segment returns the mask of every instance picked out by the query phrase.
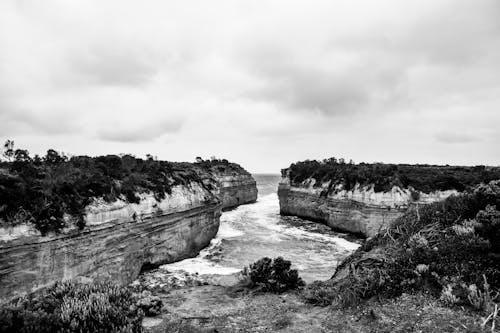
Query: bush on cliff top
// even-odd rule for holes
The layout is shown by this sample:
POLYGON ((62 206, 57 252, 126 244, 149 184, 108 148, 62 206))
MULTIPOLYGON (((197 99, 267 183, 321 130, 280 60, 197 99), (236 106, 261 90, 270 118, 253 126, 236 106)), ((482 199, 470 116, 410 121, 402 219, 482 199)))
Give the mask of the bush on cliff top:
POLYGON ((198 157, 195 165, 201 167, 202 169, 210 171, 216 174, 237 175, 249 175, 251 174, 238 164, 236 163, 232 163, 225 159, 218 159, 214 158, 210 160, 204 160, 198 157))
POLYGON ((94 157, 82 156, 68 157, 50 149, 44 157, 37 156, 31 157, 27 151, 19 149, 11 151, 8 162, 0 162, 0 220, 10 224, 26 222, 31 223, 43 234, 53 231, 58 233, 66 224, 65 215, 70 215, 80 228, 84 228, 84 209, 96 198, 101 198, 108 202, 121 198, 131 203, 139 203, 139 198, 136 193, 147 192, 153 193, 158 201, 171 192, 172 186, 194 182, 211 190, 210 181, 206 186, 200 176, 203 172, 209 175, 217 167, 241 170, 240 166, 232 164, 224 160, 212 161, 208 164, 178 163, 157 160, 150 156, 145 160, 129 155, 110 155, 94 157))
POLYGON ((0 332, 37 332, 41 333, 64 332, 125 332, 129 333, 142 331, 142 324, 143 312, 136 305, 136 300, 127 288, 105 283, 82 284, 73 282, 59 282, 51 287, 29 296, 17 300, 0 308, 0 332))
POLYGON ((466 304, 484 311, 496 301, 497 292, 500 288, 500 181, 477 187, 472 193, 449 197, 443 201, 415 208, 396 220, 386 233, 379 235, 368 241, 338 267, 332 280, 311 285, 304 295, 310 302, 324 305, 332 303, 341 306, 349 306, 374 296, 394 297, 406 292, 422 290, 430 293, 449 303, 466 304))
POLYGON ((428 193, 438 190, 455 190, 462 191, 482 183, 487 183, 493 180, 500 179, 500 168, 480 166, 471 167, 451 166, 391 164, 376 163, 372 164, 364 163, 354 164, 353 162, 347 163, 342 159, 330 158, 322 161, 308 160, 292 164, 289 168, 282 171, 284 177, 289 172, 290 179, 294 184, 298 184, 309 178, 316 179, 316 186, 331 180, 329 192, 333 191, 336 185, 342 185, 344 189, 350 190, 358 183, 363 186, 369 186, 373 184, 375 192, 390 191, 394 185, 405 189, 411 187, 418 191, 428 193))
POLYGON ((297 270, 291 268, 291 262, 280 257, 272 259, 267 257, 265 257, 250 265, 243 270, 243 276, 249 280, 250 287, 256 287, 265 292, 270 292, 281 293, 288 290, 295 289, 304 285, 303 281, 299 276, 297 270))

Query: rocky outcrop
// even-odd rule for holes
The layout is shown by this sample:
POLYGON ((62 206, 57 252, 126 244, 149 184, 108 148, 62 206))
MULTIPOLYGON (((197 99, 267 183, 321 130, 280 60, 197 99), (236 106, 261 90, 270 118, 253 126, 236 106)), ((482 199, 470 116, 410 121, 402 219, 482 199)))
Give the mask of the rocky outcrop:
POLYGON ((371 237, 383 230, 393 221, 404 213, 410 205, 427 203, 442 200, 457 191, 438 191, 428 194, 394 187, 388 192, 375 192, 373 186, 365 187, 355 186, 351 191, 346 191, 339 187, 333 192, 326 191, 329 187, 328 183, 315 186, 314 179, 309 179, 300 184, 291 184, 288 177, 284 177, 279 185, 278 191, 281 215, 291 215, 324 223, 333 229, 366 237, 371 237))
POLYGON ((28 225, 21 225, 9 230, 0 228, 0 302, 45 287, 57 281, 77 278, 85 280, 110 280, 123 284, 133 281, 143 268, 169 263, 195 256, 202 249, 208 245, 218 232, 221 210, 250 202, 255 201, 257 193, 255 182, 247 172, 240 174, 226 175, 203 173, 215 185, 211 187, 197 181, 172 187, 172 192, 161 201, 157 201, 153 194, 146 193, 138 194, 140 199, 139 203, 129 203, 120 199, 110 203, 98 198, 86 208, 85 222, 85 229, 67 228, 62 234, 42 236, 34 229, 28 225))
POLYGON ((231 209, 240 205, 255 202, 258 194, 255 179, 250 174, 236 175, 219 174, 215 176, 220 185, 219 186, 218 196, 222 199, 222 206, 223 210, 231 209))

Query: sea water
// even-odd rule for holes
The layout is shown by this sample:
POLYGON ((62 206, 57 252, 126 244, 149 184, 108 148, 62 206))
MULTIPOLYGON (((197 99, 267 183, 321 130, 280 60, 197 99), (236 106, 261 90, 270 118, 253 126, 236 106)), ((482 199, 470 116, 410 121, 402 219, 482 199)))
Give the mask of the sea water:
POLYGON ((330 278, 339 262, 357 248, 359 244, 349 239, 347 235, 338 233, 321 224, 294 217, 280 216, 277 190, 280 175, 265 175, 257 174, 253 175, 256 180, 259 193, 257 202, 240 206, 233 210, 222 213, 219 232, 208 247, 201 251, 197 257, 162 266, 161 268, 170 272, 183 271, 192 274, 227 275, 237 273, 244 267, 263 257, 273 257, 281 256, 290 261, 305 281, 324 280, 330 278))

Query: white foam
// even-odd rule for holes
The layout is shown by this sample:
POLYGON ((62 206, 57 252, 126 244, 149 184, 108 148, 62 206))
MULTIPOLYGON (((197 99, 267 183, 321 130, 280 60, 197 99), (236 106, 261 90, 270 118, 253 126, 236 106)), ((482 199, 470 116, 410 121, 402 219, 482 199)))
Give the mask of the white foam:
MULTIPOLYGON (((276 216, 279 209, 279 203, 277 194, 274 193, 261 197, 255 205, 259 207, 246 206, 249 208, 248 212, 254 214, 252 223, 257 223, 263 228, 272 231, 274 233, 269 233, 270 240, 279 241, 281 236, 291 236, 297 238, 316 240, 320 240, 326 242, 333 242, 338 246, 349 251, 354 251, 361 245, 349 241, 340 237, 326 235, 314 232, 310 232, 297 227, 275 223, 278 219, 276 216)), ((235 219, 236 216, 232 215, 230 219, 235 219)), ((236 210, 235 215, 238 213, 236 210)))
MULTIPOLYGON (((259 242, 274 243, 285 241, 305 240, 309 242, 319 242, 334 245, 339 254, 357 249, 360 245, 332 235, 308 231, 296 226, 280 223, 278 195, 272 193, 261 197, 253 204, 240 206, 235 209, 222 214, 219 232, 208 247, 201 251, 197 257, 161 266, 166 270, 175 272, 182 271, 192 274, 230 275, 241 271, 241 267, 236 268, 225 266, 211 260, 214 254, 220 253, 222 248, 226 243, 222 240, 233 239, 232 244, 239 238, 244 239, 254 239, 259 242)), ((311 258, 307 259, 308 263, 303 262, 299 259, 293 261, 298 269, 308 269, 311 258)), ((326 258, 318 257, 311 260, 321 264, 326 258)), ((232 262, 245 262, 247 258, 233 258, 232 262)), ((296 253, 289 253, 290 257, 301 257, 300 250, 296 253)), ((234 251, 240 255, 244 255, 244 252, 234 251)), ((252 257, 251 252, 247 256, 252 257)))
POLYGON ((222 266, 208 259, 207 257, 214 253, 221 244, 223 239, 218 237, 212 240, 209 246, 202 250, 197 257, 187 259, 173 263, 160 266, 160 268, 170 271, 182 271, 191 274, 199 274, 201 275, 206 274, 229 275, 239 272, 242 269, 222 266))
POLYGON ((197 274, 202 275, 207 274, 228 275, 240 272, 241 269, 229 267, 222 266, 216 263, 210 261, 206 259, 197 257, 180 261, 172 264, 162 265, 161 268, 170 271, 182 271, 186 272, 190 274, 197 274))
POLYGON ((221 223, 216 237, 222 239, 232 238, 244 235, 243 231, 238 230, 233 227, 228 223, 221 223))
POLYGON ((334 242, 338 246, 347 250, 352 251, 356 250, 360 245, 356 243, 352 242, 340 237, 331 236, 318 233, 314 232, 310 232, 299 228, 290 227, 292 228, 283 227, 283 232, 294 237, 299 238, 315 240, 321 240, 327 242, 334 242))

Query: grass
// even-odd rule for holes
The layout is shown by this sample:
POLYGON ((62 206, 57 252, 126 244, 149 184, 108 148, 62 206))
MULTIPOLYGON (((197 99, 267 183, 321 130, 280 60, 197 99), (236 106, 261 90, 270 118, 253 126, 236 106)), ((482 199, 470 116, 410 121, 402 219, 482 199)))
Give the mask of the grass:
POLYGON ((289 291, 282 294, 264 293, 254 293, 234 295, 224 300, 219 296, 228 292, 224 287, 205 286, 176 291, 186 300, 177 302, 177 294, 164 296, 169 312, 164 314, 164 322, 149 330, 154 333, 167 332, 309 332, 455 332, 489 332, 490 327, 481 328, 485 318, 478 313, 459 307, 449 307, 425 293, 405 294, 389 299, 371 299, 355 307, 344 309, 319 307, 304 303, 297 291, 289 291), (204 294, 207 299, 200 301, 200 294, 204 294), (203 319, 196 319, 201 312, 203 319), (203 293, 199 292, 203 288, 208 289, 203 293))

